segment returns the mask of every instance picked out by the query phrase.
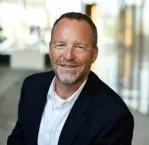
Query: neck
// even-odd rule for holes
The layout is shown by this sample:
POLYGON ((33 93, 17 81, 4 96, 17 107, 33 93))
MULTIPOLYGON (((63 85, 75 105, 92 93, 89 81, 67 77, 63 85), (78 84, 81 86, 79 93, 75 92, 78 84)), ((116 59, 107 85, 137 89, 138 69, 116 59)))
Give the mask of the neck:
POLYGON ((64 84, 61 82, 56 78, 55 89, 55 90, 58 95, 59 96, 63 99, 65 100, 70 97, 73 93, 77 91, 84 81, 85 79, 81 81, 77 82, 76 82, 73 84, 64 84))

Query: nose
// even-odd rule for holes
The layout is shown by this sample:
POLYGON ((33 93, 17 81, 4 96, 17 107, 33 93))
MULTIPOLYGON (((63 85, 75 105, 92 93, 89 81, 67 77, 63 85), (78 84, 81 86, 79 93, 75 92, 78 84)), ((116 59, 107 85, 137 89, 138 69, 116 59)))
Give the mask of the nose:
POLYGON ((70 46, 65 49, 63 57, 67 60, 73 60, 75 57, 75 53, 72 46, 70 46))

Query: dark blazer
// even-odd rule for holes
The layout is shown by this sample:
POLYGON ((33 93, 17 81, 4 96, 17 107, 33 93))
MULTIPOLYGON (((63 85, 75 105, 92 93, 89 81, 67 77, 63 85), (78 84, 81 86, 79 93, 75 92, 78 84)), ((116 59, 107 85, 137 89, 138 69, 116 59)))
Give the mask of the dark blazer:
MULTIPOLYGON (((59 140, 58 145, 131 145, 132 135, 133 135, 134 121, 132 115, 120 97, 111 89, 104 83, 92 72, 90 72, 87 82, 78 98, 73 106, 61 132, 59 140)), ((35 74, 26 78, 22 86, 20 102, 19 103, 18 119, 16 125, 11 134, 8 138, 7 145, 37 145, 37 141, 39 128, 42 115, 46 101, 48 90, 54 75, 53 71, 43 73, 35 74)))

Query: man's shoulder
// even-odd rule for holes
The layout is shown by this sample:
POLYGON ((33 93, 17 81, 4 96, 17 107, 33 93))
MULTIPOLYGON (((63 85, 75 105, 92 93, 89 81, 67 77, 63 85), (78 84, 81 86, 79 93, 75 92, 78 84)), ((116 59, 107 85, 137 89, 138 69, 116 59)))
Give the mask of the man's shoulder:
POLYGON ((130 112, 127 105, 126 104, 120 95, 114 90, 101 80, 96 74, 92 73, 91 72, 90 78, 90 82, 89 82, 91 85, 90 84, 93 93, 95 97, 93 98, 95 98, 94 102, 95 104, 93 105, 98 104, 97 107, 97 108, 102 109, 100 108, 105 108, 104 111, 115 113, 113 112, 125 112, 130 113, 130 112), (92 84, 90 83, 92 82, 92 84))
POLYGON ((25 79, 31 79, 40 78, 48 77, 52 76, 50 77, 54 76, 54 72, 52 71, 47 71, 43 72, 37 72, 27 76, 25 79))

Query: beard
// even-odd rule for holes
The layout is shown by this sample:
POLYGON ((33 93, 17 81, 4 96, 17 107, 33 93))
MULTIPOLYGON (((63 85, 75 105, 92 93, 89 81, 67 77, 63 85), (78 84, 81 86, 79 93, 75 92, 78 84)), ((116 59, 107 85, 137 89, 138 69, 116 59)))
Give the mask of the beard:
POLYGON ((73 83, 77 82, 81 80, 84 81, 88 75, 90 71, 91 65, 91 63, 85 64, 85 66, 82 65, 77 62, 70 62, 61 61, 57 62, 55 64, 51 63, 53 69, 58 80, 62 83, 66 85, 75 84, 73 83), (64 65, 78 66, 75 68, 73 68, 73 70, 66 69, 59 66, 59 64, 64 65))
POLYGON ((78 79, 79 80, 80 77, 81 79, 81 72, 79 71, 75 73, 74 73, 67 71, 56 70, 55 72, 56 76, 60 82, 61 81, 63 84, 68 85, 75 83, 78 79))

